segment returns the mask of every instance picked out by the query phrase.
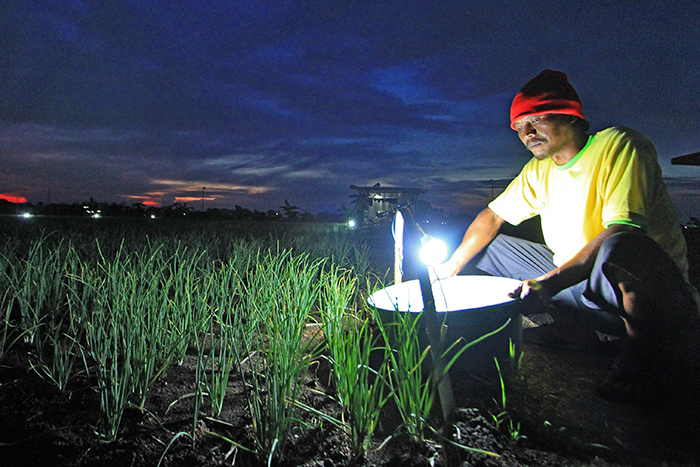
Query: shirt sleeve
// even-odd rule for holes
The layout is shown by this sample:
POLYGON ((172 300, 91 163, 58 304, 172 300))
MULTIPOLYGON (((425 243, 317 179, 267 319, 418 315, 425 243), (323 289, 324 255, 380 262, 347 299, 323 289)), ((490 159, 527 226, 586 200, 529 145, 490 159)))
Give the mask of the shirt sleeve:
POLYGON ((518 225, 523 221, 533 217, 538 214, 536 193, 532 186, 529 179, 534 176, 533 163, 537 161, 534 159, 527 163, 520 173, 506 188, 501 194, 488 205, 490 209, 507 222, 513 225, 518 225))
POLYGON ((653 146, 648 140, 632 130, 627 130, 621 133, 620 137, 607 148, 605 155, 606 159, 607 173, 598 180, 599 185, 598 191, 601 195, 603 204, 602 217, 604 228, 616 224, 623 224, 632 225, 646 231, 648 224, 649 207, 654 195, 653 191, 655 186, 654 177, 660 177, 656 152, 653 146))

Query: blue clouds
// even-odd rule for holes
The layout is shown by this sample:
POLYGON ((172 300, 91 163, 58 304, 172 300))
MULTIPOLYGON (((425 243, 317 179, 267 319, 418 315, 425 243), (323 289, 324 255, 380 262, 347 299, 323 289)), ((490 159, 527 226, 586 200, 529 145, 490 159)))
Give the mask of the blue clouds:
POLYGON ((669 168, 669 158, 700 149, 700 91, 699 6, 694 2, 587 2, 582 6, 552 1, 530 2, 398 1, 233 1, 227 2, 118 0, 54 2, 33 0, 0 5, 0 193, 25 193, 33 201, 80 201, 92 197, 107 201, 169 200, 201 196, 201 186, 207 186, 208 207, 277 208, 285 199, 313 212, 349 202, 350 184, 410 185, 427 189, 423 198, 444 209, 462 211, 484 203, 529 157, 507 124, 509 102, 522 84, 545 67, 567 71, 584 101, 584 110, 596 130, 611 124, 626 124, 643 132, 657 144, 664 168, 675 178, 687 177, 687 184, 671 184, 685 200, 700 176, 687 168, 669 168))

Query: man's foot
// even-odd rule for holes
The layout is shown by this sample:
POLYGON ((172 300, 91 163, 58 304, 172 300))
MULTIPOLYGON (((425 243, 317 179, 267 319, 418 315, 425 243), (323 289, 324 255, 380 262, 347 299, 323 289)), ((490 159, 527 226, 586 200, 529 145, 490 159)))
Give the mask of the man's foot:
POLYGON ((596 389, 596 394, 600 397, 611 402, 647 407, 658 403, 663 399, 664 395, 656 375, 652 373, 647 373, 636 371, 631 371, 619 366, 613 365, 608 371, 603 379, 596 389))
POLYGON ((659 362, 656 356, 635 339, 625 338, 622 343, 620 352, 596 389, 597 396, 612 402, 648 407, 657 404, 669 395, 667 386, 664 382, 658 369, 659 362))

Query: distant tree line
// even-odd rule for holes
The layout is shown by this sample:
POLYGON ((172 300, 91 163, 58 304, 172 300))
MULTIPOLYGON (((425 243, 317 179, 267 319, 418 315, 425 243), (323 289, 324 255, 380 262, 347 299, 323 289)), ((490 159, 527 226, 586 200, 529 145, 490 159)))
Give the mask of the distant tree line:
POLYGON ((71 204, 15 203, 0 199, 0 215, 20 215, 27 213, 32 215, 55 216, 88 217, 114 217, 137 218, 142 217, 171 218, 198 218, 244 220, 277 221, 332 222, 346 222, 348 214, 344 212, 334 213, 320 213, 315 215, 308 212, 300 212, 300 207, 290 204, 287 199, 278 211, 271 209, 264 212, 253 210, 236 205, 233 209, 219 208, 210 208, 205 211, 197 210, 185 203, 175 203, 171 205, 159 207, 149 206, 139 203, 128 204, 122 203, 108 203, 98 202, 91 198, 88 202, 71 204))

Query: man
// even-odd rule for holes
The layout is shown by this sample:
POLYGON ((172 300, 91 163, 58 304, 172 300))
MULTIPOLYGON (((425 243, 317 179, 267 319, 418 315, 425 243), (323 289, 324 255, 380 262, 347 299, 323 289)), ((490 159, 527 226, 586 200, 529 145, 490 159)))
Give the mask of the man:
POLYGON ((511 107, 511 126, 534 156, 500 196, 478 215, 466 231, 461 244, 447 262, 436 267, 435 274, 441 278, 458 274, 467 263, 476 258, 476 267, 492 275, 516 278, 524 282, 510 295, 522 301, 526 315, 549 312, 556 323, 569 323, 570 336, 599 338, 593 330, 624 338, 621 352, 600 388, 600 394, 609 398, 633 402, 647 397, 651 388, 657 384, 662 364, 657 355, 677 356, 697 347, 698 296, 688 279, 685 241, 664 184, 653 145, 639 133, 624 127, 610 128, 589 136, 580 98, 563 73, 546 69, 526 84, 516 96, 511 107), (546 246, 498 234, 504 222, 515 225, 536 215, 540 216, 546 246))

